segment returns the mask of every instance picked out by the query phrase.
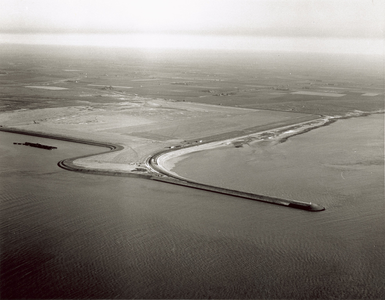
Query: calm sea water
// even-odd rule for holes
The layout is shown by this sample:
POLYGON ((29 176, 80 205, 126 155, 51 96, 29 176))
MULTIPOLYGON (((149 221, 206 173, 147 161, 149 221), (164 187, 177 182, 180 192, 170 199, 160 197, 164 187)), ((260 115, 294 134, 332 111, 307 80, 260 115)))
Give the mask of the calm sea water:
MULTIPOLYGON (((250 150, 271 160, 291 161, 294 149, 301 150, 306 154, 296 171, 287 171, 288 165, 271 166, 257 158, 240 164, 241 169, 248 163, 251 169, 258 169, 262 176, 275 187, 266 187, 264 191, 273 191, 297 198, 304 192, 306 200, 311 196, 328 209, 324 212, 314 213, 145 180, 80 174, 59 169, 55 163, 61 159, 100 150, 93 147, 0 132, 1 236, 1 298, 265 298, 289 298, 302 299, 325 298, 384 298, 384 235, 383 174, 377 170, 381 165, 377 158, 382 148, 369 153, 369 147, 379 147, 375 139, 368 139, 366 144, 353 144, 354 140, 362 141, 361 132, 365 126, 354 127, 352 123, 377 119, 375 117, 346 120, 291 139, 281 145, 254 145, 234 150, 247 152, 241 157, 250 157, 250 150), (336 148, 332 158, 332 148, 341 137, 336 132, 341 124, 347 124, 354 138, 344 151, 365 151, 355 162, 348 154, 342 155, 336 148), (315 164, 310 156, 317 149, 316 136, 325 151, 325 170, 313 170, 315 164), (365 184, 351 190, 343 184, 338 191, 336 185, 328 186, 332 172, 328 169, 337 169, 340 180, 365 184), (38 142, 59 147, 52 151, 15 145, 19 141, 38 142), (323 188, 318 188, 317 181, 322 182, 323 188)), ((210 173, 217 167, 217 176, 225 169, 213 162, 210 173)))

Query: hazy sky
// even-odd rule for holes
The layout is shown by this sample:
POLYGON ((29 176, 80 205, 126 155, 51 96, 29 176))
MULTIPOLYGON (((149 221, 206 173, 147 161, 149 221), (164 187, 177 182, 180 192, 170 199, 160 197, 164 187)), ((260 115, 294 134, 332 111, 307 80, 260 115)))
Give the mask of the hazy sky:
POLYGON ((32 32, 130 32, 134 31, 147 32, 161 31, 165 32, 178 31, 198 33, 251 34, 266 36, 291 36, 380 38, 384 36, 384 23, 385 1, 380 0, 202 0, 0 0, 0 32, 32 32))

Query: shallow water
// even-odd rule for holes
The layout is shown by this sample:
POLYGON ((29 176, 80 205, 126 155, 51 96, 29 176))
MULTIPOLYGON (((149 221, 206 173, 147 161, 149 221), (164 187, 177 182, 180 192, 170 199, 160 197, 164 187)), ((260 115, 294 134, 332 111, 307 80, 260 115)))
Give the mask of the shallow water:
MULTIPOLYGON (((329 196, 318 196, 327 211, 314 213, 146 180, 81 174, 62 170, 56 164, 58 160, 100 150, 93 147, 5 133, 0 133, 1 235, 1 298, 247 298, 294 298, 298 299, 321 298, 384 298, 384 242, 383 205, 375 194, 355 198, 349 202, 329 196), (19 141, 37 142, 59 147, 50 151, 11 144, 19 141)), ((294 137, 280 146, 294 144, 294 137)), ((316 131, 295 138, 302 139, 316 131)))
POLYGON ((328 126, 321 127, 301 135, 294 136, 283 142, 279 138, 259 140, 246 144, 241 148, 236 148, 232 145, 226 146, 220 148, 188 154, 170 160, 169 165, 175 165, 172 171, 184 177, 197 181, 233 189, 237 189, 249 192, 310 202, 319 202, 326 206, 333 206, 345 201, 350 201, 370 198, 374 200, 383 199, 384 187, 384 118, 383 113, 367 117, 363 117, 340 120, 328 126))

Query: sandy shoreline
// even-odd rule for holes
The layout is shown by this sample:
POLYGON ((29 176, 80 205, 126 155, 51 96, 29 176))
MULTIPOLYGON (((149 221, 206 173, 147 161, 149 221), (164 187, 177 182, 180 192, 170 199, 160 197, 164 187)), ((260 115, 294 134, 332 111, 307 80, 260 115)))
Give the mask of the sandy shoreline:
MULTIPOLYGON (((180 176, 172 171, 176 163, 184 159, 188 154, 218 148, 232 146, 238 147, 244 144, 258 142, 266 140, 280 142, 284 142, 289 138, 332 123, 339 119, 369 115, 370 113, 357 112, 348 114, 344 116, 326 116, 319 118, 266 130, 241 135, 234 137, 222 139, 216 139, 207 141, 198 139, 196 141, 188 143, 181 141, 175 146, 165 147, 165 143, 156 143, 151 145, 144 143, 142 147, 136 142, 137 149, 133 150, 132 145, 126 142, 122 143, 107 141, 103 142, 98 139, 85 138, 84 136, 73 132, 71 136, 67 134, 58 134, 47 131, 35 131, 18 127, 1 126, 0 130, 3 131, 48 138, 109 148, 109 151, 103 151, 99 153, 72 158, 64 159, 60 164, 74 171, 78 171, 90 173, 98 173, 120 175, 127 176, 128 174, 150 176, 160 174, 172 176, 180 179, 189 180, 180 176), (143 153, 138 153, 140 149, 144 149, 143 153), (152 168, 152 164, 156 164, 156 168, 152 168), (135 157, 132 157, 132 152, 135 152, 135 157), (124 157, 126 158, 122 161, 119 157, 124 157), (127 162, 127 157, 130 157, 127 162)), ((88 137, 97 137, 92 134, 88 137)), ((371 113, 384 113, 381 111, 371 113)))
MULTIPOLYGON (((149 158, 146 164, 152 171, 148 173, 148 169, 138 168, 128 170, 123 168, 115 168, 111 169, 111 165, 104 169, 78 165, 75 161, 84 158, 96 156, 103 154, 107 152, 100 153, 65 159, 58 162, 58 166, 67 170, 92 174, 114 176, 137 177, 159 181, 166 183, 179 185, 192 188, 243 198, 256 201, 260 201, 299 209, 303 210, 316 212, 325 210, 325 208, 316 204, 286 199, 282 199, 268 196, 250 193, 218 187, 199 183, 182 178, 178 176, 163 176, 170 175, 170 172, 163 172, 159 173, 157 169, 152 167, 151 161, 154 161, 154 156, 149 158)), ((8 132, 17 134, 34 135, 46 138, 50 138, 72 142, 80 143, 97 146, 106 147, 110 149, 108 152, 117 152, 122 151, 124 147, 108 143, 104 144, 97 142, 75 138, 70 138, 48 134, 44 134, 22 130, 1 127, 0 131, 8 132)), ((212 143, 208 143, 208 149, 216 147, 220 141, 212 143)))
POLYGON ((241 136, 246 134, 276 127, 314 119, 318 116, 308 114, 266 111, 182 102, 167 101, 163 99, 155 99, 127 96, 123 102, 86 105, 62 107, 54 108, 44 108, 31 110, 25 109, 0 113, 0 126, 42 134, 47 134, 51 136, 72 137, 84 140, 98 141, 102 144, 109 143, 122 146, 122 150, 118 152, 110 152, 76 159, 76 164, 84 168, 110 170, 118 170, 128 172, 141 168, 147 168, 145 162, 148 157, 169 147, 190 145, 202 139, 206 142, 241 136))
POLYGON ((185 155, 196 152, 209 150, 216 148, 225 147, 237 143, 242 144, 251 141, 255 142, 270 139, 279 140, 288 138, 325 125, 335 119, 332 117, 325 117, 312 121, 304 122, 296 124, 277 128, 272 130, 268 130, 228 139, 194 146, 182 149, 179 149, 161 154, 156 157, 156 163, 165 173, 169 173, 178 176, 175 172, 171 172, 177 162, 183 160, 185 155))
POLYGON ((384 113, 383 110, 369 113, 358 112, 347 114, 343 116, 327 116, 317 119, 311 121, 303 122, 297 124, 280 127, 233 138, 211 142, 181 149, 176 149, 172 151, 167 151, 156 155, 156 165, 165 172, 176 176, 180 176, 172 171, 172 170, 179 161, 183 160, 186 155, 196 152, 209 150, 211 149, 225 147, 230 145, 241 146, 246 143, 253 143, 266 140, 280 142, 284 142, 291 137, 302 134, 315 129, 332 124, 333 123, 340 119, 345 119, 355 117, 367 116, 371 114, 384 113))
MULTIPOLYGON (((210 105, 168 101, 161 99, 151 99, 135 97, 118 105, 106 102, 100 105, 14 111, 0 114, 1 130, 5 131, 39 136, 109 148, 110 150, 95 154, 65 159, 59 162, 59 166, 68 170, 94 174, 156 179, 171 183, 257 200, 283 204, 281 199, 271 199, 267 196, 242 194, 242 192, 197 183, 181 177, 172 171, 173 167, 188 154, 232 145, 238 147, 248 143, 266 140, 282 142, 291 137, 331 123, 338 119, 369 114, 357 111, 341 116, 324 116, 287 112, 225 107, 210 105)), ((284 199, 285 205, 292 202, 284 199)))
MULTIPOLYGON (((157 161, 158 166, 166 172, 172 174, 171 169, 174 167, 175 159, 182 160, 184 155, 195 152, 207 150, 226 146, 234 142, 249 138, 256 139, 267 133, 273 135, 277 134, 278 131, 284 131, 279 137, 286 137, 285 133, 294 128, 301 126, 302 130, 307 130, 310 128, 321 126, 330 118, 324 118, 322 119, 299 123, 298 124, 281 127, 271 130, 264 131, 227 139, 195 145, 188 145, 181 149, 173 149, 159 152, 159 150, 154 152, 147 158, 145 162, 139 161, 127 164, 113 163, 113 155, 117 152, 123 152, 127 150, 125 146, 108 142, 102 142, 89 139, 85 139, 81 137, 72 137, 65 135, 32 131, 24 129, 8 127, 0 127, 0 131, 41 137, 91 145, 101 147, 109 148, 111 150, 89 155, 84 155, 80 157, 70 158, 62 160, 61 164, 74 171, 81 171, 89 173, 95 172, 96 173, 112 173, 116 175, 134 172, 139 172, 145 174, 158 173, 158 171, 152 168, 148 162, 150 157, 158 156, 157 161), (97 157, 100 158, 97 162, 90 160, 97 157), (169 159, 174 159, 174 162, 170 162, 169 159), (103 155, 105 160, 100 159, 103 155), (166 153, 160 155, 158 153, 166 153), (146 166, 149 169, 145 170, 146 166)), ((200 143, 202 140, 198 140, 200 143)))

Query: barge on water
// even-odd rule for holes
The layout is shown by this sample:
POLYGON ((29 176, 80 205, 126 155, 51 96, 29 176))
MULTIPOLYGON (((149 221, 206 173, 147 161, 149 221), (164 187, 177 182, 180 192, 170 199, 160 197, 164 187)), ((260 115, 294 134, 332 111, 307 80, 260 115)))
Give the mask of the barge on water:
POLYGON ((17 142, 13 143, 13 144, 18 145, 23 145, 33 147, 44 149, 48 150, 57 149, 57 147, 46 145, 45 145, 38 143, 32 143, 28 142, 22 143, 15 143, 17 142))

